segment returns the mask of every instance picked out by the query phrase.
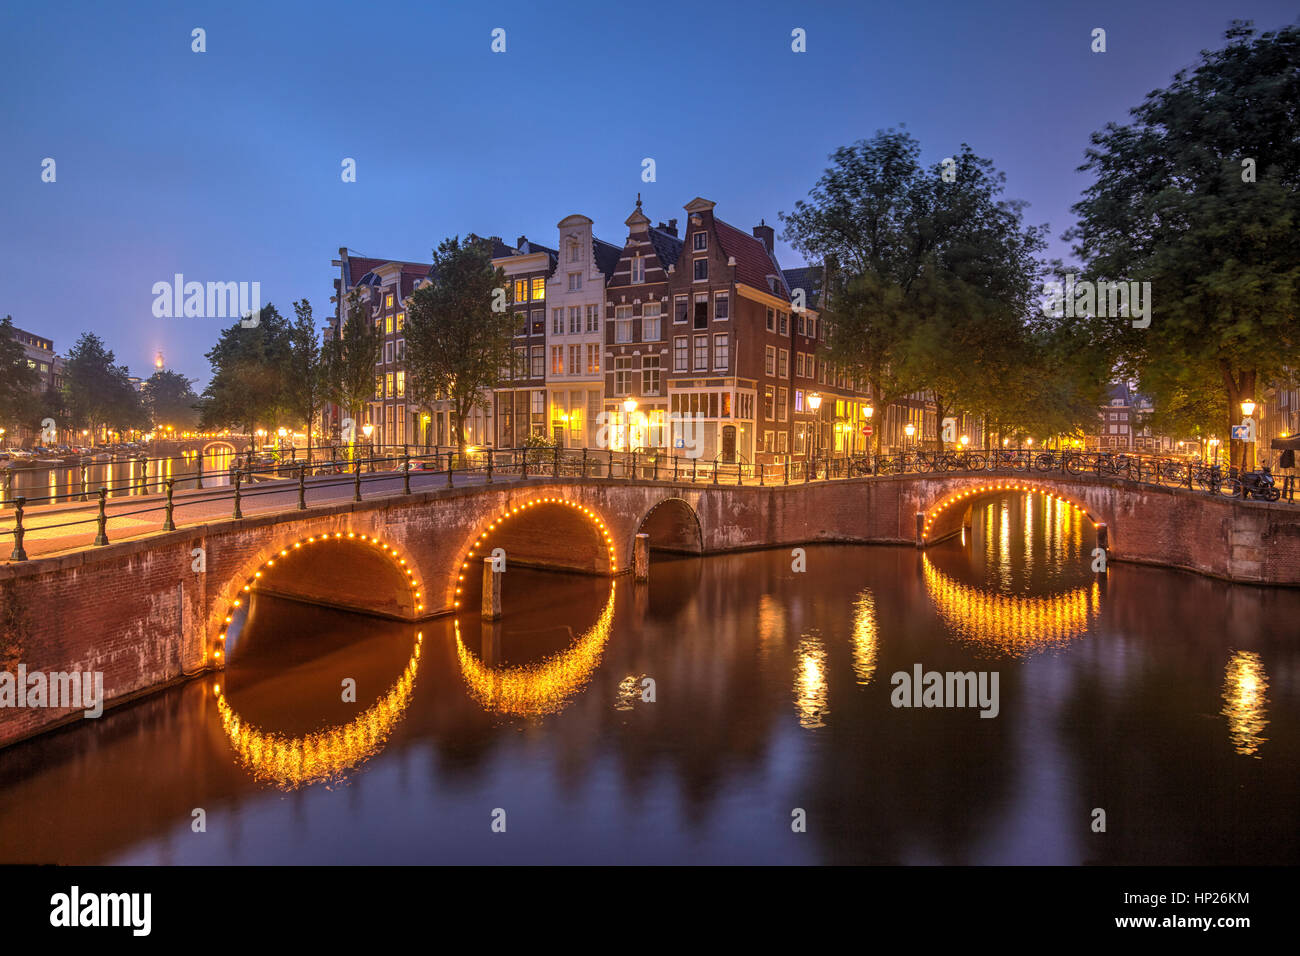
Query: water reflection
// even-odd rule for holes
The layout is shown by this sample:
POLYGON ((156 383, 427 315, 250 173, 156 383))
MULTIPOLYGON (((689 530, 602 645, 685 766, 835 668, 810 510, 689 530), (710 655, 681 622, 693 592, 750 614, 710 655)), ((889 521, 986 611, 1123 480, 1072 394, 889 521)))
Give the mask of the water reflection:
POLYGON ((808 633, 801 638, 796 649, 794 691, 794 702, 800 725, 806 729, 816 729, 825 726, 825 720, 829 713, 828 687, 825 673, 827 653, 816 633, 808 633))
POLYGON ((869 589, 859 594, 853 605, 853 631, 852 635, 853 667, 858 684, 865 685, 869 683, 874 675, 878 648, 878 630, 876 618, 874 597, 869 589))
POLYGON ((1261 745, 1268 740, 1262 733, 1268 722, 1266 715, 1268 680, 1259 654, 1251 651, 1236 651, 1226 667, 1223 691, 1224 706, 1221 713, 1228 718, 1230 737, 1234 750, 1239 754, 1259 758, 1261 745))

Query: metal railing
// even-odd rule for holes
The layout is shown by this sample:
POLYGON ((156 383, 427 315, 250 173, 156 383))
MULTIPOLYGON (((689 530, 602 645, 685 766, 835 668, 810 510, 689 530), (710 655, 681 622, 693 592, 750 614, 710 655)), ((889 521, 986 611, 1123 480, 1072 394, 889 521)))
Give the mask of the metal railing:
MULTIPOLYGON (((319 496, 321 490, 350 488, 352 502, 363 501, 365 485, 382 485, 381 495, 412 494, 412 477, 433 476, 420 490, 499 481, 556 478, 657 481, 715 486, 783 486, 840 480, 948 473, 994 473, 1075 476, 1088 475, 1231 497, 1252 496, 1244 477, 1200 462, 1141 455, 1001 449, 977 451, 912 452, 886 456, 817 457, 761 463, 669 455, 662 452, 548 448, 411 451, 408 445, 375 448, 383 453, 354 457, 338 456, 340 448, 326 446, 329 458, 314 457, 310 463, 296 458, 231 467, 224 474, 230 484, 205 488, 202 468, 194 475, 149 477, 147 464, 141 477, 130 479, 135 497, 110 510, 114 489, 107 483, 92 489, 83 485, 79 494, 5 497, 2 503, 15 511, 14 527, 0 528, 0 540, 9 535, 15 540, 10 560, 27 560, 23 538, 33 530, 47 532, 95 526, 94 546, 108 545, 110 521, 161 515, 164 532, 176 529, 174 509, 230 501, 230 518, 241 519, 247 502, 296 490, 295 510, 308 510, 308 491, 323 505, 340 500, 338 495, 319 496), (31 530, 27 510, 40 504, 53 505, 41 514, 55 519, 31 530), (400 477, 401 491, 386 485, 400 477), (96 502, 93 515, 81 502, 96 502)), ((1295 488, 1289 476, 1277 492, 1279 499, 1293 504, 1295 488)))

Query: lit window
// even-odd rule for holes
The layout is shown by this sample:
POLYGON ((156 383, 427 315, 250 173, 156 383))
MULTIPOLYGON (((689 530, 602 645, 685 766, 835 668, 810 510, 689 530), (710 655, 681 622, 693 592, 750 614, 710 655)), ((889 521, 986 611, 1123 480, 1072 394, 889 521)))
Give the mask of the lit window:
POLYGON ((389 315, 386 320, 386 326, 385 330, 386 334, 393 334, 395 330, 395 316, 389 315))
POLYGON ((405 397, 405 371, 398 371, 396 374, 396 397, 405 397))
POLYGON ((554 375, 562 375, 564 371, 563 356, 564 351, 563 346, 552 346, 551 351, 551 373, 554 375))
POLYGON ((521 279, 517 279, 514 283, 514 302, 519 303, 526 302, 528 298, 528 287, 527 280, 521 279))
POLYGON ((598 344, 590 343, 586 345, 587 351, 587 374, 594 374, 599 373, 601 369, 600 360, 600 350, 601 346, 598 344))
POLYGON ((535 301, 545 301, 545 287, 546 281, 544 277, 532 278, 532 299, 535 301))
POLYGON ((393 294, 390 293, 385 295, 385 309, 392 309, 394 300, 393 294))

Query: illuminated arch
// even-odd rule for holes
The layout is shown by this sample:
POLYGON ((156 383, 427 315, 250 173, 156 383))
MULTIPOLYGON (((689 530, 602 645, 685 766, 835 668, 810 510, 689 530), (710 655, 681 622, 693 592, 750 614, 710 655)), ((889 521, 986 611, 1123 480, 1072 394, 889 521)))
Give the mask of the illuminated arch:
POLYGON ((923 578, 931 602, 951 632, 961 639, 1008 656, 1021 657, 1063 646, 1087 632, 1100 610, 1100 586, 1097 582, 1054 595, 1033 597, 1002 594, 957 582, 936 567, 927 555, 923 555, 923 578))
POLYGON ((210 451, 217 449, 227 449, 232 454, 238 454, 238 448, 230 441, 221 440, 219 441, 212 441, 204 444, 200 452, 200 456, 207 456, 210 451))
POLYGON ((291 736, 266 731, 240 718, 217 685, 215 691, 222 727, 239 761, 254 777, 288 791, 306 785, 334 780, 381 751, 392 731, 403 715, 411 699, 422 648, 422 632, 417 632, 411 658, 395 683, 376 703, 348 723, 303 735, 291 736))
MULTIPOLYGON (((651 519, 664 505, 679 510, 684 509, 690 520, 697 548, 693 549, 683 549, 686 553, 702 554, 704 550, 704 537, 701 523, 697 511, 688 501, 678 496, 673 496, 662 499, 654 504, 639 521, 634 534, 641 533, 651 519)), ((649 547, 654 548, 658 547, 652 540, 649 547)), ((629 554, 632 546, 632 542, 629 542, 629 554)))
POLYGON ((470 560, 482 556, 482 549, 491 532, 510 520, 538 506, 547 504, 567 507, 581 514, 594 528, 605 546, 609 574, 618 574, 618 565, 612 537, 608 526, 601 516, 594 510, 580 503, 565 498, 550 496, 543 496, 510 505, 486 524, 473 540, 459 567, 454 572, 455 578, 449 582, 448 597, 454 610, 460 608, 466 573, 470 570, 470 560))
POLYGON ((422 587, 415 574, 413 567, 394 547, 375 536, 349 531, 312 535, 285 543, 279 548, 270 550, 270 556, 256 566, 251 575, 245 577, 245 583, 240 585, 237 577, 231 587, 225 613, 212 646, 205 648, 204 661, 206 666, 224 667, 224 648, 227 635, 226 630, 243 604, 244 597, 250 593, 253 586, 267 575, 280 563, 291 561, 294 555, 303 549, 328 541, 350 541, 377 548, 389 558, 399 572, 404 575, 417 613, 424 611, 422 587))
MULTIPOLYGON (((954 507, 972 504, 977 498, 1008 492, 1035 493, 1055 500, 1079 512, 1097 529, 1099 523, 1086 507, 1060 494, 1049 486, 1029 480, 1003 479, 984 483, 973 487, 967 487, 946 496, 925 511, 923 526, 921 530, 921 545, 927 545, 936 540, 930 535, 937 521, 954 507)), ((956 532, 949 531, 942 537, 946 537, 956 532)))
POLYGON ((589 681, 600 661, 611 631, 615 602, 615 582, 611 579, 609 596, 596 622, 579 638, 563 651, 534 664, 497 669, 488 666, 470 652, 461 638, 459 619, 454 622, 457 658, 462 674, 472 696, 487 710, 517 716, 538 716, 560 712, 589 681))

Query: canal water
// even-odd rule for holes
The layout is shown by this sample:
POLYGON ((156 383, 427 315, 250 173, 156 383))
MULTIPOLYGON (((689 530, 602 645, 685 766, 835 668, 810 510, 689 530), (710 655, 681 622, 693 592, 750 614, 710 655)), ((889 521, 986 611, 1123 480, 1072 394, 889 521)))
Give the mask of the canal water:
POLYGON ((1219 864, 1300 862, 1300 592, 1236 586, 1175 570, 1113 564, 1104 580, 1092 572, 1094 535, 1086 518, 1059 502, 1007 497, 976 510, 968 533, 922 553, 906 547, 807 546, 805 571, 788 549, 701 558, 655 558, 648 585, 512 569, 505 574, 505 620, 488 626, 472 614, 413 627, 269 599, 256 599, 228 669, 0 753, 0 861, 79 863, 590 863, 1219 864), (997 675, 996 717, 973 707, 899 707, 893 675, 935 671, 997 675))
MULTIPOLYGON (((83 494, 93 500, 101 487, 108 488, 109 498, 164 493, 166 479, 174 478, 177 491, 197 488, 199 471, 199 456, 197 451, 171 457, 149 455, 145 458, 97 456, 83 462, 52 466, 0 464, 0 502, 7 503, 20 496, 27 498, 28 502, 42 505, 80 501, 83 494)), ((217 446, 202 455, 203 487, 209 488, 230 484, 229 468, 235 457, 232 446, 217 446)))

